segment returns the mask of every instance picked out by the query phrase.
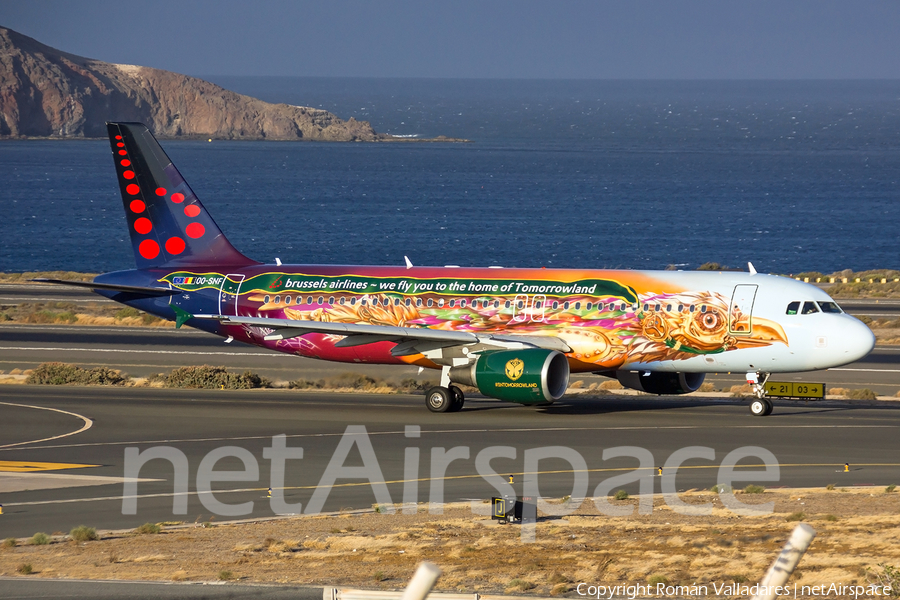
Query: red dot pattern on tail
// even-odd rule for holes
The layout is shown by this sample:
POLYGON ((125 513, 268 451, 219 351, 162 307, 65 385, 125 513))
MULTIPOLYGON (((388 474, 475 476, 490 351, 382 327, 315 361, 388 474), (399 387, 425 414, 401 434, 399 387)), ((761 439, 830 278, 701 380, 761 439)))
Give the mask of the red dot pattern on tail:
POLYGON ((134 229, 140 234, 144 235, 149 233, 152 229, 152 224, 150 220, 145 217, 141 217, 136 220, 134 224, 134 229))
POLYGON ((189 224, 186 228, 186 232, 189 237, 196 239, 202 236, 205 232, 205 228, 202 224, 194 222, 189 224))
MULTIPOLYGON (((138 246, 138 252, 144 259, 151 260, 157 258, 161 251, 159 243, 153 239, 144 239, 138 246)), ((187 246, 185 240, 179 236, 172 236, 167 239, 164 245, 165 251, 169 254, 174 256, 183 253, 187 246)), ((127 168, 132 166, 132 162, 127 158, 127 154, 122 141, 118 141, 116 146, 123 149, 118 150, 119 155, 125 157, 120 160, 120 165, 126 168, 122 173, 122 177, 127 180, 133 180, 136 176, 135 172, 127 168)), ((143 236, 153 232, 153 223, 148 217, 138 217, 133 225, 135 231, 143 236)), ((197 239, 205 235, 205 227, 201 223, 191 222, 185 228, 185 233, 188 238, 197 239)), ((144 201, 140 199, 134 199, 128 205, 133 214, 140 214, 145 212, 147 207, 144 201)), ((198 217, 202 212, 199 206, 195 204, 191 204, 184 207, 184 214, 189 218, 198 217)), ((140 187, 135 183, 129 183, 125 189, 129 195, 140 195, 140 187)), ((185 201, 184 193, 177 192, 170 195, 170 200, 174 203, 179 204, 185 201)), ((154 191, 157 196, 165 197, 168 189, 158 186, 154 191)), ((122 140, 122 136, 118 135, 115 139, 122 140)))
POLYGON ((142 257, 149 260, 156 258, 159 254, 160 250, 158 243, 151 239, 146 239, 141 242, 139 246, 139 252, 142 257))
POLYGON ((170 254, 175 255, 179 254, 184 251, 186 245, 183 239, 179 237, 171 237, 166 241, 165 246, 166 251, 170 254))

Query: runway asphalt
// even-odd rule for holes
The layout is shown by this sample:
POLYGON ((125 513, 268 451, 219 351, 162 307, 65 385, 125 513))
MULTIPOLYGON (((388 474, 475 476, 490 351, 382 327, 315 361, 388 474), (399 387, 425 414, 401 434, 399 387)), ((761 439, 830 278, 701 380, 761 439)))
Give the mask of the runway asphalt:
MULTIPOLYGON (((751 417, 745 403, 733 399, 703 400, 644 396, 564 400, 550 407, 526 407, 482 399, 468 399, 463 411, 451 415, 426 412, 421 396, 303 393, 281 390, 219 391, 68 387, 0 386, 0 463, 7 472, 0 474, 0 537, 27 537, 38 531, 65 532, 80 524, 101 528, 132 528, 146 522, 181 521, 192 523, 227 519, 200 501, 197 478, 204 457, 223 446, 248 455, 246 464, 232 455, 212 464, 217 472, 258 467, 246 480, 213 482, 214 499, 225 504, 254 503, 246 517, 268 517, 274 514, 266 489, 274 485, 264 449, 273 445, 272 437, 285 433, 287 448, 303 448, 303 458, 286 461, 285 502, 303 505, 294 512, 306 512, 331 460, 345 467, 364 466, 365 477, 345 470, 328 495, 323 511, 369 507, 386 499, 377 497, 372 482, 385 482, 391 502, 403 502, 405 491, 421 502, 489 499, 510 473, 514 475, 516 492, 522 494, 526 458, 541 448, 555 448, 546 452, 582 457, 587 473, 559 457, 541 460, 535 468, 540 495, 551 497, 572 496, 576 469, 588 478, 587 495, 593 495, 600 482, 638 467, 637 458, 602 458, 603 449, 634 445, 650 452, 654 466, 663 466, 677 450, 698 445, 713 449, 714 459, 690 458, 674 473, 676 489, 707 488, 719 482, 718 468, 726 454, 743 446, 761 447, 772 453, 781 467, 774 482, 748 472, 735 486, 758 482, 768 486, 883 485, 900 482, 900 459, 897 452, 900 408, 892 403, 869 406, 834 403, 779 403, 771 417, 751 417), (161 459, 150 460, 141 467, 136 492, 136 514, 125 514, 124 484, 126 448, 145 450, 164 446, 183 456, 187 466, 187 511, 176 513, 177 496, 171 463, 161 459), (363 426, 374 453, 366 463, 357 445, 349 445, 345 461, 336 451, 348 425, 363 426), (476 456, 490 446, 502 454, 489 463, 496 475, 480 476, 476 456), (27 468, 41 462, 83 465, 65 469, 50 464, 48 471, 9 473, 10 465, 27 468), (404 462, 409 448, 419 448, 419 467, 405 471, 404 462), (457 458, 443 472, 432 458, 452 451, 457 458), (406 437, 406 426, 419 426, 420 437, 406 437)), ((619 486, 637 494, 638 484, 626 483, 619 486)), ((751 457, 741 464, 760 464, 763 459, 751 457)), ((653 489, 660 491, 661 479, 656 477, 653 489)))

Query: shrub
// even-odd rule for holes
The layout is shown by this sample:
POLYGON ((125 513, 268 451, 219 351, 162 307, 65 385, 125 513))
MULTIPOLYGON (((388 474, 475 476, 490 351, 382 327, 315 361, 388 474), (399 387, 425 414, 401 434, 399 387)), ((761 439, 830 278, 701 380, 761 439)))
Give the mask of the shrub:
POLYGON ((614 497, 615 500, 625 500, 629 498, 629 494, 623 489, 619 489, 616 493, 614 497))
POLYGON ((158 524, 148 522, 133 530, 137 534, 156 534, 161 533, 162 527, 158 524))
POLYGON ((17 546, 17 539, 12 537, 8 538, 6 538, 3 543, 3 546, 8 548, 12 548, 17 546))
POLYGON ((834 483, 827 484, 826 489, 826 490, 831 491, 832 491, 835 489, 836 485, 835 483, 834 483))
POLYGON ((515 578, 510 581, 507 586, 507 589, 529 590, 535 588, 535 584, 532 583, 526 580, 515 578))
POLYGON ((69 535, 74 541, 83 542, 98 540, 99 537, 94 528, 81 525, 72 529, 69 535))
POLYGON ((885 493, 892 493, 894 492, 896 488, 896 484, 890 484, 892 485, 888 485, 885 489, 885 493))
POLYGON ((647 579, 649 586, 655 586, 658 584, 665 584, 663 585, 669 584, 668 578, 662 575, 652 575, 647 579))
POLYGON ((45 545, 49 544, 51 540, 50 536, 45 533, 39 532, 33 535, 30 541, 31 545, 45 545))
POLYGON ((789 522, 794 521, 801 521, 806 518, 806 514, 803 512, 795 512, 785 517, 785 520, 789 522))
POLYGON ((374 573, 373 574, 373 579, 380 582, 385 580, 389 578, 388 577, 384 572, 379 570, 374 573))
POLYGON ((621 390, 625 388, 619 381, 615 379, 610 379, 612 380, 605 381, 599 384, 598 388, 604 390, 621 390))
POLYGON ((228 570, 221 570, 218 574, 218 579, 222 581, 229 581, 235 579, 235 576, 232 571, 228 570))
POLYGON ((385 385, 385 381, 363 374, 349 372, 326 378, 323 383, 323 387, 337 389, 352 389, 363 390, 378 387, 385 385))
POLYGON ((834 522, 838 521, 838 517, 832 514, 826 514, 824 518, 825 520, 830 522, 834 522))
POLYGON ((29 563, 24 563, 16 566, 16 571, 24 575, 28 575, 33 573, 33 566, 29 563))
POLYGON ((250 371, 247 371, 241 375, 229 372, 223 367, 215 367, 207 365, 201 366, 187 366, 174 369, 165 379, 165 386, 171 388, 212 389, 251 389, 271 386, 269 381, 250 371))
POLYGON ((143 313, 140 311, 132 307, 126 307, 119 310, 115 313, 115 318, 120 320, 127 318, 139 317, 143 313))
POLYGON ((880 567, 881 571, 877 572, 867 567, 866 571, 868 582, 886 588, 887 595, 893 598, 900 598, 900 570, 892 566, 885 563, 880 563, 876 566, 880 567))
POLYGON ((706 382, 702 384, 698 390, 700 392, 715 392, 716 390, 714 383, 706 382))
POLYGON ((711 492, 718 493, 730 493, 732 490, 731 486, 724 484, 714 484, 710 489, 711 492))
POLYGON ((745 494, 759 494, 765 492, 765 487, 758 485, 751 484, 747 486, 743 490, 745 494))
POLYGON ((122 376, 122 372, 104 367, 97 367, 90 369, 86 369, 70 364, 56 362, 44 363, 33 369, 26 379, 26 384, 51 385, 122 385, 126 382, 126 378, 122 376))
POLYGON ((867 388, 863 389, 855 389, 847 390, 844 396, 849 399, 856 400, 877 400, 877 394, 873 391, 867 388))

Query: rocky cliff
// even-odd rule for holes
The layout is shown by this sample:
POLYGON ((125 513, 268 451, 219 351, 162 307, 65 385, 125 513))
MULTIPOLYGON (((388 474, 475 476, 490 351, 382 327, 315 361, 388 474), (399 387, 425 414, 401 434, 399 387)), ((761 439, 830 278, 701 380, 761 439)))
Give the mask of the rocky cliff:
POLYGON ((326 111, 305 107, 268 103, 229 91, 203 80, 154 68, 106 63, 62 52, 12 30, 0 27, 0 137, 44 137, 77 138, 106 136, 105 121, 137 121, 145 123, 156 135, 165 138, 194 137, 226 139, 308 140, 337 141, 380 141, 392 139, 389 135, 376 133, 368 122, 351 119, 345 121, 326 111))

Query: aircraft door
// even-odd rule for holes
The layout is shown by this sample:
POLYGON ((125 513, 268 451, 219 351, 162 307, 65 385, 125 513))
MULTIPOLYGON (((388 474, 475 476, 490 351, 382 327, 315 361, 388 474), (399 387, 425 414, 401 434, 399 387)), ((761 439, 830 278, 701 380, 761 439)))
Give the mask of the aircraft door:
POLYGON ((754 285, 740 284, 735 286, 731 302, 729 313, 729 333, 737 335, 750 335, 752 332, 752 312, 757 291, 758 286, 754 285))
POLYGON ((516 296, 513 302, 513 313, 512 322, 522 322, 526 321, 528 316, 527 312, 528 306, 528 295, 521 294, 516 296))
POLYGON ((545 314, 545 307, 547 299, 545 295, 537 295, 532 297, 532 321, 537 322, 543 322, 545 314))
POLYGON ((219 291, 219 314, 226 316, 239 316, 238 311, 238 304, 240 288, 245 276, 242 274, 229 274, 225 276, 219 291))

